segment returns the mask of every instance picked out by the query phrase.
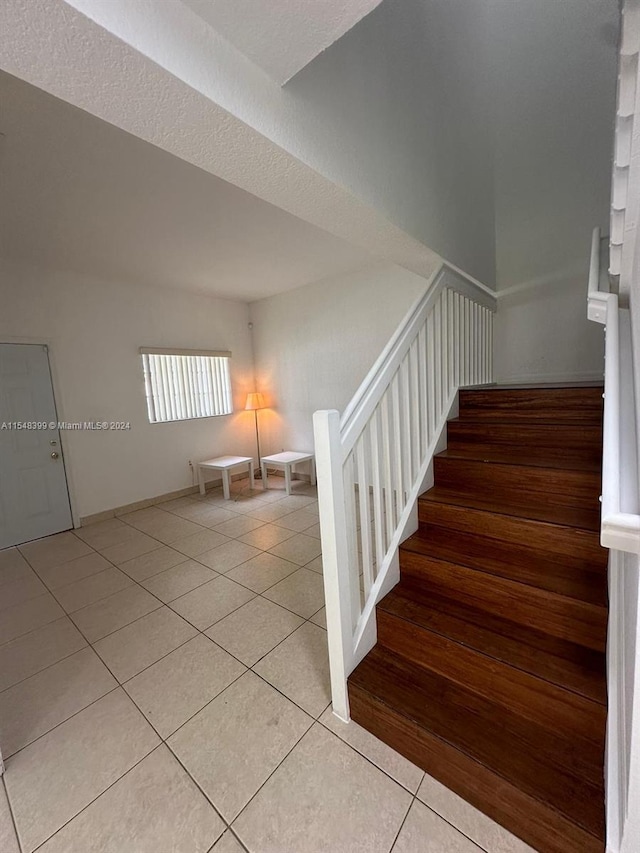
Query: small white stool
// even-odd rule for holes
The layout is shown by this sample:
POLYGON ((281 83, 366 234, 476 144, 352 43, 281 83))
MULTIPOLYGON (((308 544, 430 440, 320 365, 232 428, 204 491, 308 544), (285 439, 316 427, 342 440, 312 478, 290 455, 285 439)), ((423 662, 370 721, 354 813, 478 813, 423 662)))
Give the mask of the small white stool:
POLYGON ((315 461, 314 454, 300 452, 286 451, 268 456, 261 457, 261 463, 263 487, 268 490, 268 485, 267 466, 283 468, 285 473, 285 484, 287 496, 291 494, 291 477, 292 469, 296 464, 309 461, 310 465, 310 481, 313 486, 316 482, 315 469, 315 461))
POLYGON ((199 489, 201 495, 205 495, 205 481, 204 477, 205 469, 217 470, 222 472, 223 488, 224 499, 230 500, 230 473, 232 469, 241 466, 248 466, 250 483, 251 490, 254 488, 254 463, 252 458, 236 456, 224 456, 211 459, 197 463, 197 469, 199 489))

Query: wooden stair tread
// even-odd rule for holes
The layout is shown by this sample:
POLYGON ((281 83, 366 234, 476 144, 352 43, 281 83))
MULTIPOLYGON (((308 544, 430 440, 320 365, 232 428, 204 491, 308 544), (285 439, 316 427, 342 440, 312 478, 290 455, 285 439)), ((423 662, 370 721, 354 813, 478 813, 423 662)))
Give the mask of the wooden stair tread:
POLYGON ((574 471, 585 471, 601 476, 601 458, 594 459, 548 454, 542 449, 536 454, 528 447, 501 446, 497 448, 479 449, 472 445, 460 447, 454 445, 437 454, 438 459, 455 459, 501 465, 522 466, 538 468, 574 471))
POLYGON ((527 464, 513 458, 506 462, 494 462, 449 455, 445 452, 434 457, 435 480, 439 487, 473 493, 485 494, 489 492, 493 498, 512 503, 524 503, 528 506, 539 504, 555 507, 584 508, 599 512, 599 496, 601 488, 601 476, 598 471, 554 466, 548 467, 527 464))
POLYGON ((400 582, 377 604, 377 643, 347 679, 352 718, 542 853, 604 853, 604 747, 607 709, 605 656, 608 609, 607 552, 599 544, 603 399, 602 384, 566 387, 466 388, 459 393, 459 416, 448 423, 448 448, 433 458, 434 486, 418 499, 418 529, 399 549, 400 582))
POLYGON ((602 392, 601 386, 589 388, 576 388, 534 389, 529 388, 511 389, 490 388, 484 389, 461 389, 459 399, 459 418, 464 419, 471 414, 475 419, 489 421, 502 419, 506 412, 511 420, 544 421, 553 421, 559 423, 594 424, 601 423, 603 407, 602 392))
POLYGON ((380 645, 421 666, 453 681, 485 699, 557 734, 566 737, 574 736, 581 741, 580 749, 591 753, 593 744, 597 747, 595 754, 601 757, 604 741, 603 727, 606 711, 602 705, 553 683, 521 670, 433 631, 424 628, 402 617, 382 611, 378 639, 380 645))
POLYGON ((350 681, 349 692, 352 718, 415 764, 426 769, 436 779, 493 819, 544 853, 604 853, 602 832, 591 833, 564 816, 554 805, 542 802, 472 758, 371 694, 350 681))
POLYGON ((544 520, 535 519, 498 512, 490 506, 474 506, 472 501, 464 502, 466 496, 453 495, 457 501, 438 501, 439 494, 435 488, 421 495, 418 503, 419 523, 434 524, 451 531, 478 534, 490 539, 508 543, 518 552, 522 542, 541 551, 546 551, 560 559, 574 557, 605 565, 608 558, 608 552, 599 545, 599 531, 576 528, 544 520))
POLYGON ((564 457, 571 456, 586 457, 600 465, 602 456, 602 424, 566 424, 553 421, 547 422, 535 421, 529 422, 521 420, 511 421, 506 417, 489 423, 482 420, 474 420, 470 414, 467 418, 451 418, 447 424, 448 448, 456 447, 460 445, 476 446, 480 445, 491 449, 519 447, 530 453, 564 457))
POLYGON ((593 390, 598 389, 601 393, 604 389, 604 384, 603 380, 580 380, 568 382, 518 382, 504 383, 494 382, 471 386, 464 387, 460 390, 465 393, 469 393, 481 390, 482 391, 537 391, 558 390, 565 391, 568 389, 576 389, 580 390, 589 389, 593 390))
POLYGON ((603 548, 598 560, 571 555, 559 556, 552 552, 521 545, 516 550, 507 542, 479 534, 456 531, 423 522, 418 531, 402 543, 401 549, 470 567, 546 590, 601 606, 607 606, 608 597, 607 578, 607 555, 603 548))
POLYGON ((602 795, 603 782, 590 782, 578 771, 572 773, 568 766, 563 768, 553 747, 558 748, 558 741, 532 725, 525 725, 517 717, 476 696, 445 677, 427 670, 381 646, 377 646, 353 672, 348 682, 378 699, 431 733, 518 787, 532 797, 554 808, 587 831, 599 837, 603 831, 603 816, 591 808, 594 798, 602 795))
POLYGON ((510 516, 540 521, 544 521, 566 527, 595 531, 599 529, 600 511, 595 508, 596 500, 593 509, 581 507, 550 505, 541 501, 540 503, 527 503, 523 494, 519 503, 514 499, 494 498, 469 491, 465 492, 441 486, 435 486, 419 498, 419 502, 436 502, 474 509, 485 510, 495 515, 510 516))
POLYGON ((401 583, 420 589, 426 594, 431 593, 441 596, 449 596, 460 602, 497 616, 508 614, 509 620, 533 628, 562 640, 575 642, 597 651, 603 651, 606 644, 607 608, 539 589, 497 576, 490 576, 482 571, 406 551, 400 552, 401 583))
POLYGON ((423 593, 401 582, 378 605, 379 621, 384 619, 385 613, 404 619, 512 667, 565 688, 601 704, 606 703, 605 657, 603 653, 594 651, 573 643, 556 639, 526 626, 519 625, 503 617, 490 615, 476 608, 439 596, 423 593))

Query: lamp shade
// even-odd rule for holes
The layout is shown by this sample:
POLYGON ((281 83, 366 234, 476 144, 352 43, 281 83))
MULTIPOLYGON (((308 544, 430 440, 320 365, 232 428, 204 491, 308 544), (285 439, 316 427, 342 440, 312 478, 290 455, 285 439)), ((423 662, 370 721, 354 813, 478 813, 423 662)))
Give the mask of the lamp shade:
POLYGON ((263 394, 258 392, 254 392, 247 395, 245 410, 255 410, 259 409, 266 408, 266 404, 264 400, 263 394))

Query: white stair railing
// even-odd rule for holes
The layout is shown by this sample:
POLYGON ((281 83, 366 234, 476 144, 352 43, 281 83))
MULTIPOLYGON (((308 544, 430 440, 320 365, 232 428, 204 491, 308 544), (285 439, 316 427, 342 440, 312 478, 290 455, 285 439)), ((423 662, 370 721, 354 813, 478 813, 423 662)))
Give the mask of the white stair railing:
POLYGON ((600 281, 600 231, 596 228, 593 233, 588 293, 588 318, 605 326, 604 406, 600 540, 602 546, 608 548, 609 618, 607 646, 607 687, 608 705, 605 766, 606 794, 607 853, 638 850, 638 844, 629 838, 629 819, 635 815, 635 805, 632 801, 632 785, 639 756, 633 732, 639 728, 640 699, 637 644, 640 639, 640 613, 638 609, 638 574, 640 547, 640 523, 638 487, 638 468, 630 316, 629 309, 620 307, 618 296, 600 281))
POLYGON ((601 543, 605 548, 640 554, 640 515, 623 510, 635 499, 628 494, 636 489, 637 478, 631 353, 629 309, 620 309, 617 294, 600 289, 600 229, 593 230, 588 291, 588 318, 605 326, 605 361, 601 519, 601 543))
POLYGON ((350 719, 346 678, 376 642, 375 604, 399 580, 398 545, 417 528, 417 497, 428 486, 433 455, 441 447, 446 421, 457 404, 458 388, 492 382, 492 324, 496 301, 490 290, 446 263, 433 276, 425 293, 405 318, 341 417, 335 409, 314 413, 314 428, 333 711, 344 720, 350 719))

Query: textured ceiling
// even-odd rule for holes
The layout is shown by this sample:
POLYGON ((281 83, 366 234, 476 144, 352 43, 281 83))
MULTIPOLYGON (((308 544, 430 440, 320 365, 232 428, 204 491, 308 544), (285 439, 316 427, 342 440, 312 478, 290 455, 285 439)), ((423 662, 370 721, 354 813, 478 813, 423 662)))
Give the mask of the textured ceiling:
POLYGON ((102 276, 195 290, 233 299, 251 301, 328 276, 354 270, 370 262, 370 255, 274 206, 16 78, 0 72, 0 132, 5 133, 0 155, 1 202, 0 207, 0 253, 6 258, 102 276))
POLYGON ((376 208, 268 136, 268 129, 258 130, 250 117, 237 115, 238 77, 252 107, 260 107, 266 89, 287 92, 273 84, 259 69, 219 37, 211 39, 214 29, 199 24, 199 19, 180 3, 157 4, 156 0, 111 0, 108 4, 93 0, 4 0, 0 5, 0 68, 13 75, 224 180, 377 257, 401 265, 428 279, 438 268, 440 257, 391 221, 376 208), (212 49, 225 53, 224 81, 220 81, 221 69, 202 62, 212 49), (246 69, 248 65, 267 85, 259 89, 259 97, 251 86, 245 87, 246 69), (228 81, 236 83, 229 99, 220 91, 228 81), (231 62, 228 53, 244 61, 231 62))
POLYGON ((242 0, 181 0, 192 10, 279 84, 283 84, 356 24, 362 18, 380 4, 381 0, 242 0))

